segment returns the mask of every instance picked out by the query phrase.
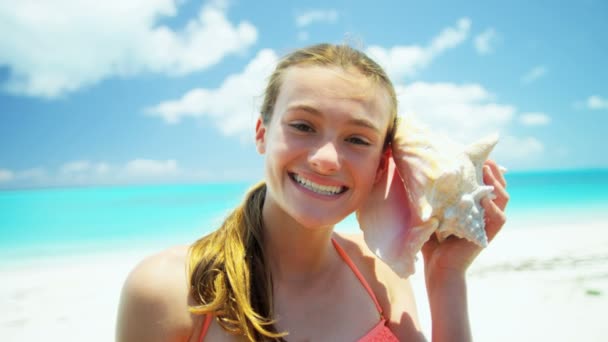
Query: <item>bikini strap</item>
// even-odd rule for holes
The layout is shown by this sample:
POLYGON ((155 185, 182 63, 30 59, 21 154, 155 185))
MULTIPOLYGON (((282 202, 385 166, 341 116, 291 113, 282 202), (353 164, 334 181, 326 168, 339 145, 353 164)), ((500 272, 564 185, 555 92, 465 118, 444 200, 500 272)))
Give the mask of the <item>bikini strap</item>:
POLYGON ((212 323, 213 317, 213 315, 211 314, 207 314, 206 313, 205 318, 201 331, 198 342, 202 342, 207 333, 211 323, 212 323))
POLYGON ((346 253, 334 238, 332 238, 332 242, 334 246, 338 253, 341 257, 351 269, 359 280, 372 299, 383 320, 384 319, 383 310, 370 286, 363 276, 359 270, 346 253))

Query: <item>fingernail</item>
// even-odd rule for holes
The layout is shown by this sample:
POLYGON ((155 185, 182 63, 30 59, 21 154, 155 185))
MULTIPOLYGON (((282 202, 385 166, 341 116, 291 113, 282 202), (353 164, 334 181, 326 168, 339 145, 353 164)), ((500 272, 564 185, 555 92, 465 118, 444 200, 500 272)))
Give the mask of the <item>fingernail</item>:
POLYGON ((503 173, 503 174, 507 172, 509 170, 505 167, 500 165, 498 167, 501 173, 503 173))

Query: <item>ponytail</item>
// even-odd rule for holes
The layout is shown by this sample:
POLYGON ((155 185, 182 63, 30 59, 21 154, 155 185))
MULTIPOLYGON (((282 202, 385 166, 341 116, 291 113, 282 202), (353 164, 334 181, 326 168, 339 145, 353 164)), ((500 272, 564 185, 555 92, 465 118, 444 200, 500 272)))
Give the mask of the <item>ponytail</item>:
POLYGON ((188 266, 191 292, 192 296, 198 305, 189 307, 193 314, 214 315, 221 327, 229 333, 245 336, 251 341, 280 340, 287 334, 277 332, 273 318, 273 290, 271 274, 264 254, 262 210, 266 193, 266 185, 262 182, 254 186, 247 194, 244 202, 227 217, 219 229, 195 242, 189 249, 189 262, 188 266))

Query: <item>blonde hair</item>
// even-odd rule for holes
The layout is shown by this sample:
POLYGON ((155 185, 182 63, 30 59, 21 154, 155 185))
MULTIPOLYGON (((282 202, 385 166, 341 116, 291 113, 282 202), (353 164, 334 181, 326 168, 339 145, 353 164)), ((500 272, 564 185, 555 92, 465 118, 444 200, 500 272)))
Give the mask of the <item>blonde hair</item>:
MULTIPOLYGON (((266 185, 262 182, 254 186, 246 195, 243 203, 235 209, 225 220, 219 229, 200 239, 190 246, 188 267, 190 280, 191 294, 198 305, 189 307, 193 314, 213 314, 222 328, 231 333, 246 336, 250 341, 281 340, 287 333, 277 331, 274 318, 272 277, 264 254, 262 210, 266 194, 266 185)), ((385 149, 392 139, 397 119, 397 101, 394 88, 390 80, 381 67, 362 52, 345 45, 320 44, 294 51, 281 60, 270 77, 261 110, 262 121, 266 124, 270 122, 282 82, 282 75, 289 67, 298 65, 337 66, 345 69, 354 68, 387 91, 390 101, 390 121, 385 141, 385 149)))

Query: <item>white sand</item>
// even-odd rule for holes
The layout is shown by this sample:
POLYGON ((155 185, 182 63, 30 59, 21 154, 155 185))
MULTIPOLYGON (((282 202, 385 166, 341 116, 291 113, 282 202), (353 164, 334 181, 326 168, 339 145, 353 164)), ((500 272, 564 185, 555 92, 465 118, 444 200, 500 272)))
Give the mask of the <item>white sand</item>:
MULTIPOLYGON (((470 315, 474 341, 608 341, 608 326, 606 318, 608 310, 608 223, 604 221, 577 225, 572 224, 549 227, 519 227, 513 230, 507 224, 488 249, 482 252, 470 269, 468 280, 468 294, 470 315)), ((426 295, 422 273, 413 276, 414 288, 418 297, 420 321, 426 331, 430 331, 430 315, 423 299, 426 295)), ((418 269, 423 270, 420 263, 418 269)))
POLYGON ((65 258, 57 258, 42 261, 38 264, 29 263, 5 264, 0 266, 0 276, 2 280, 0 286, 0 341, 7 342, 46 341, 114 341, 114 328, 119 296, 122 284, 128 273, 147 252, 142 251, 135 253, 102 253, 92 256, 65 258))
MULTIPOLYGON (((468 278, 471 321, 476 341, 606 341, 608 334, 606 316, 608 306, 608 223, 596 223, 553 227, 512 229, 507 225, 488 250, 484 251, 472 267, 468 278)), ((4 261, 0 266, 0 342, 47 341, 113 341, 116 312, 120 290, 125 277, 138 261, 151 251, 100 253, 92 256, 48 259, 34 263, 4 261)), ((413 277, 414 289, 418 298, 420 321, 430 339, 430 319, 426 303, 421 264, 413 277)))

